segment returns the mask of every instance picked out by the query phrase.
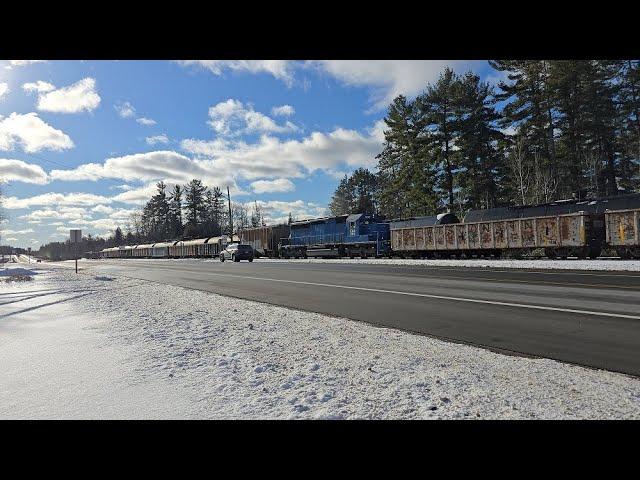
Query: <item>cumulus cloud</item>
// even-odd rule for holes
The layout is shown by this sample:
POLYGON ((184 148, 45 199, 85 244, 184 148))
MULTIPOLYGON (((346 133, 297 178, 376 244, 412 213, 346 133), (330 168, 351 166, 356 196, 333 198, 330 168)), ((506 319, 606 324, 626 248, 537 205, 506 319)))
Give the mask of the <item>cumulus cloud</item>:
MULTIPOLYGON (((134 106, 130 102, 126 101, 126 102, 116 104, 114 107, 120 117, 125 118, 135 118, 136 116, 136 110, 134 106)), ((142 125, 148 126, 156 124, 156 121, 152 119, 144 117, 137 117, 136 122, 142 125)))
POLYGON ((258 194, 265 193, 285 192, 289 192, 295 190, 295 185, 289 180, 284 178, 281 178, 270 181, 266 180, 260 180, 252 182, 250 185, 253 191, 258 194))
POLYGON ((464 72, 481 61, 442 60, 328 60, 326 61, 309 61, 307 65, 320 70, 334 77, 346 85, 365 87, 371 88, 371 100, 375 110, 386 108, 396 95, 414 96, 418 94, 425 88, 426 84, 434 82, 442 72, 444 68, 448 66, 458 72, 464 72))
POLYGON ((46 184, 48 181, 48 176, 44 170, 39 165, 31 164, 19 160, 11 159, 6 159, 0 158, 0 181, 18 181, 26 183, 41 184, 46 184))
POLYGON ((259 73, 267 73, 284 82, 289 86, 293 83, 293 62, 286 60, 183 60, 176 62, 183 66, 193 66, 208 70, 217 76, 222 75, 225 70, 229 70, 238 72, 259 73))
POLYGON ((124 103, 113 105, 120 117, 125 118, 130 118, 135 116, 136 112, 134 106, 129 102, 124 102, 124 103))
POLYGON ((279 106, 273 107, 271 111, 272 115, 277 116, 290 116, 294 114, 295 110, 292 106, 288 105, 283 105, 279 106))
POLYGON ((158 135, 154 136, 146 137, 146 143, 150 145, 155 145, 159 143, 164 144, 169 143, 169 139, 165 133, 158 135))
POLYGON ((0 98, 1 100, 3 96, 9 92, 8 84, 3 82, 1 83, 0 84, 0 98))
POLYGON ((109 158, 102 164, 92 163, 82 165, 72 170, 54 170, 50 172, 51 178, 55 180, 77 181, 82 180, 89 180, 96 181, 102 178, 111 178, 132 181, 145 181, 168 178, 182 181, 207 176, 210 172, 203 166, 183 155, 173 151, 154 151, 149 152, 109 158))
POLYGON ((40 81, 34 82, 25 83, 21 86, 25 92, 30 92, 45 93, 50 91, 55 90, 55 86, 50 83, 38 80, 40 81))
POLYGON ((219 171, 233 172, 244 179, 302 177, 317 170, 332 171, 344 166, 355 168, 361 166, 372 167, 376 165, 375 156, 382 150, 383 136, 383 122, 379 121, 365 133, 341 128, 336 129, 328 133, 315 132, 300 140, 283 140, 263 135, 258 142, 249 144, 242 141, 233 142, 220 140, 208 141, 189 139, 180 142, 183 150, 194 155, 211 159, 211 165, 219 171))
POLYGON ((47 61, 45 60, 9 60, 9 65, 13 67, 18 67, 25 66, 38 63, 44 63, 47 61))
POLYGON ((238 135, 244 133, 283 133, 297 131, 298 127, 291 122, 287 121, 284 125, 279 125, 271 118, 259 112, 255 111, 251 105, 245 105, 241 101, 234 99, 229 99, 224 102, 219 103, 209 108, 209 114, 210 120, 207 122, 215 132, 221 135, 238 135))
POLYGON ((8 209, 16 209, 29 208, 35 206, 88 206, 100 204, 108 204, 112 202, 111 198, 88 193, 46 193, 30 197, 23 198, 11 197, 5 197, 3 206, 8 209))
POLYGON ((89 112, 95 109, 99 106, 101 99, 96 90, 96 83, 94 78, 87 77, 67 87, 49 91, 39 95, 37 107, 39 110, 60 113, 77 113, 85 111, 89 112))
POLYGON ((0 150, 12 150, 16 143, 20 144, 25 151, 29 153, 34 153, 45 149, 58 151, 73 148, 74 145, 70 137, 60 130, 54 128, 39 118, 38 114, 34 112, 26 114, 20 114, 13 112, 6 118, 0 117, 0 150))
POLYGON ((26 229, 20 230, 5 230, 2 232, 6 235, 21 235, 34 232, 34 230, 30 228, 26 229))
POLYGON ((136 121, 140 124, 147 126, 155 125, 157 123, 155 120, 144 117, 141 117, 136 119, 136 121))
POLYGON ((92 218, 85 207, 75 207, 61 206, 55 209, 47 208, 35 210, 27 214, 20 216, 19 218, 30 223, 39 223, 45 220, 50 220, 54 219, 59 220, 67 220, 85 218, 92 218))

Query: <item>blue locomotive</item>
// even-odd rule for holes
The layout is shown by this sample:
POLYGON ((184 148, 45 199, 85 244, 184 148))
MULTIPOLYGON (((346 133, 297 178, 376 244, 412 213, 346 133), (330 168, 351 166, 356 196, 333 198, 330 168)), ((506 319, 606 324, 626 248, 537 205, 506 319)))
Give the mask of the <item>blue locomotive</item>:
POLYGON ((390 254, 390 230, 389 223, 382 220, 375 215, 358 213, 354 214, 312 219, 294 222, 290 226, 290 234, 288 238, 282 239, 279 248, 280 256, 284 258, 331 257, 378 257, 390 254))

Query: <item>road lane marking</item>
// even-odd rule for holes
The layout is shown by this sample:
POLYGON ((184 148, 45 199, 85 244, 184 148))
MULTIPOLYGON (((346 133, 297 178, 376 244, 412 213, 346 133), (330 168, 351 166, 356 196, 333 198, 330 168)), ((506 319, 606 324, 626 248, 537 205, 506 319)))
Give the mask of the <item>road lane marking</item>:
MULTIPOLYGON (((635 278, 640 278, 640 272, 628 271, 628 274, 620 273, 605 273, 608 272, 624 272, 625 270, 612 271, 610 270, 593 270, 589 272, 583 272, 566 269, 562 271, 557 270, 551 271, 530 270, 514 267, 510 269, 495 269, 490 267, 478 266, 460 266, 455 268, 432 265, 418 264, 413 265, 405 264, 391 264, 383 263, 379 264, 367 263, 360 264, 352 263, 341 263, 331 262, 327 263, 315 262, 300 262, 268 261, 257 261, 265 265, 271 264, 280 265, 286 264, 297 265, 311 265, 315 264, 324 265, 343 265, 398 267, 418 267, 425 270, 437 271, 438 270, 462 272, 467 271, 474 272, 512 273, 523 274, 556 275, 566 275, 608 277, 635 278)), ((201 259, 193 258, 195 259, 115 259, 117 264, 122 264, 117 260, 123 260, 127 262, 136 261, 136 262, 145 263, 157 262, 158 260, 171 261, 178 260, 181 262, 185 260, 192 260, 188 263, 201 263, 201 259)), ((215 259, 204 259, 209 262, 215 259)), ((100 260, 96 262, 104 262, 100 260)))
MULTIPOLYGON (((636 290, 640 290, 640 286, 633 286, 615 285, 596 283, 591 284, 574 282, 556 282, 541 280, 524 280, 505 278, 496 278, 473 275, 466 276, 462 275, 441 277, 437 280, 454 280, 477 281, 487 281, 507 284, 512 283, 518 283, 530 285, 556 285, 570 287, 581 287, 603 289, 636 290)), ((161 263, 157 263, 151 267, 156 268, 176 269, 180 265, 161 263)), ((462 274, 467 273, 458 269, 451 269, 429 268, 430 271, 445 270, 449 270, 458 272, 462 274)), ((412 275, 407 278, 413 278, 428 279, 433 277, 427 277, 423 275, 412 275)), ((640 276, 628 275, 601 275, 604 276, 612 276, 640 278, 640 276)), ((326 272, 326 270, 310 268, 306 271, 326 272)), ((482 270, 485 272, 490 271, 495 272, 512 273, 512 271, 482 270)), ((265 264, 268 265, 276 262, 270 262, 265 264)), ((545 272, 530 272, 533 273, 547 273, 545 272)), ((336 271, 343 272, 343 270, 333 270, 336 271)), ((193 261, 188 263, 194 265, 193 261)), ((69 266, 73 269, 73 264, 69 266)), ((374 272, 373 274, 383 274, 374 272)), ((119 262, 118 266, 123 265, 119 262)), ((529 273, 527 272, 517 272, 520 273, 529 273)), ((147 264, 153 262, 144 262, 147 264)), ((117 265, 112 263, 111 265, 117 265)))
POLYGON ((640 320, 640 316, 616 313, 591 311, 529 304, 524 304, 477 299, 429 294, 362 287, 311 282, 270 278, 208 272, 202 272, 207 275, 211 275, 265 281, 306 285, 313 286, 344 289, 401 295, 444 300, 494 305, 530 309, 580 314, 596 316, 600 316, 640 320))

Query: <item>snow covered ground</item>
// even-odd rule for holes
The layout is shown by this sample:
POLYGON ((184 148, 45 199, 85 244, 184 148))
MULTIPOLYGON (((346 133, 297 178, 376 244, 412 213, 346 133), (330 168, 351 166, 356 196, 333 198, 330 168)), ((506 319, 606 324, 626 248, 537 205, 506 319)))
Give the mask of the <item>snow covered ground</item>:
POLYGON ((99 267, 85 266, 81 274, 43 264, 32 283, 0 287, 0 418, 428 418, 492 419, 549 418, 640 419, 640 379, 564 364, 551 360, 516 357, 333 317, 114 276, 99 267))

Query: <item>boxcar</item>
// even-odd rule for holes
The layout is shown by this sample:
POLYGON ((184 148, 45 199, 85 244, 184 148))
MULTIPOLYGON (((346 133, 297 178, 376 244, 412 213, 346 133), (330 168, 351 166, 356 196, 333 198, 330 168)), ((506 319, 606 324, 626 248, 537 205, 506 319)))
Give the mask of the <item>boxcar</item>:
POLYGON ((254 256, 258 257, 262 256, 271 257, 278 257, 278 245, 281 239, 289 237, 290 231, 290 226, 286 224, 279 225, 254 227, 241 230, 238 234, 241 243, 251 245, 254 250, 254 256))
POLYGON ((615 248, 619 256, 624 259, 632 258, 640 258, 640 208, 638 209, 632 209, 609 211, 605 211, 606 233, 606 240, 608 245, 615 248))

